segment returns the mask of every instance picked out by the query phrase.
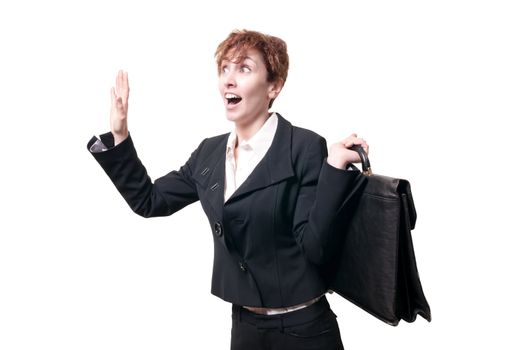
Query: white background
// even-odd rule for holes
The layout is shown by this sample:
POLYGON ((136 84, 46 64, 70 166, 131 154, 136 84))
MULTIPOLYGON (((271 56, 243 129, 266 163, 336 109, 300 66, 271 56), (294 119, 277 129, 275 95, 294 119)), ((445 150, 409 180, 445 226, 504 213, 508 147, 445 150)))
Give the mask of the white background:
POLYGON ((129 71, 131 87, 129 123, 138 152, 153 179, 181 166, 203 138, 229 131, 217 89, 214 55, 217 44, 236 28, 254 29, 281 37, 288 43, 291 65, 288 81, 274 108, 294 124, 315 130, 332 143, 354 131, 369 140, 373 168, 376 173, 410 179, 419 216, 413 236, 421 279, 434 319, 390 327, 337 296, 330 296, 347 349, 407 349, 482 348, 525 349, 526 278, 525 239, 525 144, 520 120, 526 117, 527 69, 527 12, 523 1, 269 1, 84 1, 2 1, 0 5, 0 156, 2 167, 0 174, 0 349, 229 349, 230 305, 211 295, 212 240, 208 223, 198 203, 168 218, 143 219, 133 214, 85 147, 90 136, 108 131, 109 92, 118 68, 129 71))

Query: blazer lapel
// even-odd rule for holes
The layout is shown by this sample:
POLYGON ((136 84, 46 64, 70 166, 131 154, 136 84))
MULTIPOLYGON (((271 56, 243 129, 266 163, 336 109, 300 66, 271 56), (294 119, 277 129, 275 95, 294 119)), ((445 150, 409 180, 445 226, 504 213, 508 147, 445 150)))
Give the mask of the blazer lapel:
MULTIPOLYGON (((278 119, 278 126, 272 143, 264 158, 258 164, 249 176, 237 190, 232 195, 225 204, 235 200, 239 197, 259 189, 264 188, 284 180, 285 179, 294 176, 294 172, 292 164, 291 151, 292 129, 292 125, 277 113, 278 119)), ((223 158, 223 169, 225 166, 225 155, 223 158)), ((225 172, 223 171, 223 182, 224 180, 225 172)))

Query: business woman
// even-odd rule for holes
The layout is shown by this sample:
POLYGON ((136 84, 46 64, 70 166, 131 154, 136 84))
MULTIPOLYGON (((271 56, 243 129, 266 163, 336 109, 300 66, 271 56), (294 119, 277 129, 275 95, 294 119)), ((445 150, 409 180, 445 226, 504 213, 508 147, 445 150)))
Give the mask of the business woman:
POLYGON ((359 156, 348 148, 357 143, 368 152, 368 143, 354 134, 331 146, 328 154, 325 140, 314 132, 294 126, 280 115, 269 110, 283 87, 287 77, 289 61, 285 41, 256 31, 233 31, 216 49, 220 95, 223 100, 227 118, 235 124, 232 132, 204 139, 183 166, 152 182, 137 155, 127 124, 127 116, 129 89, 127 73, 120 71, 111 94, 111 131, 89 141, 88 148, 110 178, 134 212, 145 217, 170 215, 188 205, 199 200, 208 218, 214 242, 214 261, 211 292, 233 305, 232 318, 231 349, 343 349, 336 319, 325 297, 327 288, 321 268, 331 255, 331 244, 335 239, 332 226, 345 197, 357 183, 361 173, 354 167, 347 169, 349 164, 360 161, 359 156))

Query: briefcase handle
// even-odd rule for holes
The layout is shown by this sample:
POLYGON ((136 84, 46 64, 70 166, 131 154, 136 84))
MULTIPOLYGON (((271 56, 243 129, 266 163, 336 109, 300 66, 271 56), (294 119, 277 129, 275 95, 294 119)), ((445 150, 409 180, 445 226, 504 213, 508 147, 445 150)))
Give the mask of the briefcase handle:
POLYGON ((369 176, 373 175, 371 168, 370 163, 368 156, 363 148, 359 145, 352 145, 350 148, 351 150, 356 151, 359 155, 361 159, 362 167, 363 174, 369 176))

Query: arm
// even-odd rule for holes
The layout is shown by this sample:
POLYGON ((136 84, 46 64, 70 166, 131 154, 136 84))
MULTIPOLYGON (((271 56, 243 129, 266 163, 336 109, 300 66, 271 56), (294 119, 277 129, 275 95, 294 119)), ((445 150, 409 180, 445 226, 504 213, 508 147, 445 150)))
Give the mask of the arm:
POLYGON ((178 171, 173 171, 157 180, 153 184, 146 170, 139 159, 131 137, 128 131, 127 120, 129 89, 128 76, 127 72, 119 71, 117 75, 115 88, 111 88, 111 103, 110 120, 111 132, 101 135, 99 140, 95 136, 88 142, 88 149, 102 167, 131 208, 137 214, 145 217, 162 216, 169 215, 198 199, 197 192, 191 177, 191 168, 194 158, 195 152, 187 163, 178 171))
MULTIPOLYGON (((177 171, 173 171, 158 179, 153 183, 148 175, 147 171, 139 159, 130 135, 115 147, 111 147, 113 140, 112 132, 101 135, 101 140, 110 147, 107 151, 96 153, 91 153, 104 170, 133 211, 139 215, 144 217, 167 216, 177 211, 198 199, 197 191, 192 178, 191 170, 197 151, 193 152, 189 160, 177 171)), ((97 138, 93 137, 86 147, 90 148, 97 138)))
MULTIPOLYGON (((333 240, 338 238, 334 228, 339 210, 349 194, 360 182, 362 176, 359 170, 352 166, 351 170, 345 170, 344 166, 352 161, 357 161, 358 156, 356 152, 343 149, 337 143, 331 147, 332 151, 326 160, 327 153, 325 140, 320 138, 310 146, 306 152, 306 162, 300 175, 300 186, 294 218, 294 233, 308 260, 317 265, 323 264, 331 255, 330 247, 333 240), (329 163, 335 161, 343 168, 337 168, 329 163), (335 148, 339 153, 335 155, 335 148)), ((354 144, 360 144, 367 150, 367 145, 362 139, 357 139, 355 135, 351 135, 352 139, 347 139, 340 143, 343 148, 350 147, 354 144)))

